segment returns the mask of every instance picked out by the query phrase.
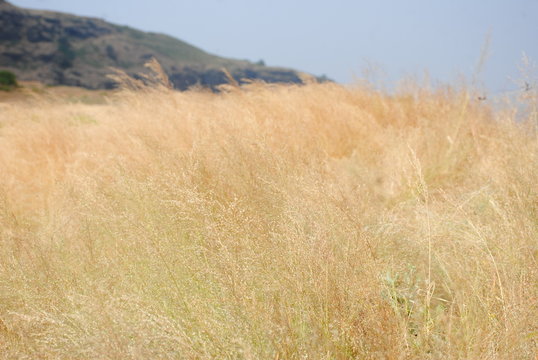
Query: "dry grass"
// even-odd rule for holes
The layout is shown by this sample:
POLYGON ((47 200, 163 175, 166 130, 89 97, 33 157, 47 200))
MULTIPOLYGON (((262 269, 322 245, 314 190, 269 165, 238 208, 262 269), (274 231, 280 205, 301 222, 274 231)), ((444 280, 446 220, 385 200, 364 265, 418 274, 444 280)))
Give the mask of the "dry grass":
POLYGON ((217 95, 198 91, 177 94, 164 88, 122 93, 108 104, 94 105, 39 99, 31 103, 2 104, 0 115, 0 353, 2 358, 77 359, 500 359, 537 359, 538 339, 538 137, 531 121, 516 122, 514 110, 495 111, 473 100, 468 91, 414 89, 393 97, 365 88, 346 88, 332 84, 310 84, 301 88, 254 85, 217 95))

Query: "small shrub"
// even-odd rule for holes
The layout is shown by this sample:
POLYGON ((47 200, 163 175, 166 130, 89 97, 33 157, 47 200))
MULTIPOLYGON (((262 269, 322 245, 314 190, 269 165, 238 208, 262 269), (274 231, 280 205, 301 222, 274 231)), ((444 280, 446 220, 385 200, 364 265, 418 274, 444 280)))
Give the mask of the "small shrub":
POLYGON ((0 71, 0 90, 7 91, 11 90, 17 87, 18 85, 17 83, 15 74, 9 71, 0 71))
POLYGON ((76 54, 71 44, 67 38, 61 37, 58 43, 58 53, 56 63, 63 69, 72 68, 73 64, 76 57, 76 54))

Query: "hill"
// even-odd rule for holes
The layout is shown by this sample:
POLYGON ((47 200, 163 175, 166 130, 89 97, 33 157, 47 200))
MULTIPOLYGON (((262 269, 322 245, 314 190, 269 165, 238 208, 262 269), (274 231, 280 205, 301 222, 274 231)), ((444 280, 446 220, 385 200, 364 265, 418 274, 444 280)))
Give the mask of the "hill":
POLYGON ((153 57, 157 58, 170 78, 173 85, 179 89, 185 89, 196 84, 213 87, 227 82, 226 76, 220 69, 224 67, 239 81, 245 78, 263 80, 267 82, 301 83, 301 78, 298 72, 290 69, 269 67, 247 61, 231 59, 215 56, 185 42, 167 35, 140 31, 131 27, 115 25, 100 19, 78 16, 56 12, 22 9, 2 0, 0 1, 0 68, 12 71, 22 80, 31 81, 39 81, 48 85, 61 85, 78 86, 93 89, 113 88, 114 83, 105 76, 110 73, 110 67, 118 68, 132 74, 143 71, 143 64, 153 57))

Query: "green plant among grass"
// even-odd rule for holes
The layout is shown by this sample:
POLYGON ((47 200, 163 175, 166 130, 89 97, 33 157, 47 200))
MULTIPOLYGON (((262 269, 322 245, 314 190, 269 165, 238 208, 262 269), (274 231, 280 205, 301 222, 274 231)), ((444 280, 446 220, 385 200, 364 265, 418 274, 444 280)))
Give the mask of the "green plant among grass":
POLYGON ((4 71, 0 71, 0 90, 3 91, 10 91, 18 87, 18 85, 15 74, 9 71, 8 71, 2 70, 4 71))

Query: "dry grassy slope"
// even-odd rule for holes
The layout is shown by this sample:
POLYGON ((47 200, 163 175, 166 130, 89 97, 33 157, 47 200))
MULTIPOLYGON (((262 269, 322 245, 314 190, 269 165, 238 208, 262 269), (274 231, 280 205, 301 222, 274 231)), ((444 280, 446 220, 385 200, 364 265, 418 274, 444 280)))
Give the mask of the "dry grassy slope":
POLYGON ((223 74, 215 70, 225 67, 236 77, 260 78, 268 82, 301 82, 295 70, 272 68, 255 65, 247 61, 232 60, 212 55, 185 42, 163 34, 147 33, 128 27, 111 24, 99 19, 82 17, 60 13, 21 9, 2 0, 0 7, 0 67, 14 71, 21 80, 39 81, 51 85, 67 85, 94 88, 109 88, 113 83, 105 77, 111 72, 109 67, 116 67, 133 74, 143 70, 143 64, 152 57, 158 58, 177 88, 184 89, 196 83, 211 86, 226 82, 223 74))
MULTIPOLYGON (((538 140, 535 114, 522 115, 524 122, 516 123, 512 109, 497 112, 473 100, 467 91, 413 89, 392 97, 366 88, 350 89, 331 84, 298 87, 252 86, 222 94, 152 90, 119 93, 108 104, 90 105, 46 98, 30 104, 1 104, 0 119, 0 355, 6 358, 109 359, 173 358, 192 359, 535 359, 538 351, 538 140)), ((526 99, 536 106, 537 97, 526 99)))
POLYGON ((39 82, 25 81, 21 81, 16 89, 8 91, 0 91, 0 104, 8 105, 14 103, 27 104, 31 104, 37 99, 47 99, 69 103, 102 104, 106 103, 107 99, 114 94, 116 90, 93 90, 79 87, 69 86, 48 86, 39 82))

